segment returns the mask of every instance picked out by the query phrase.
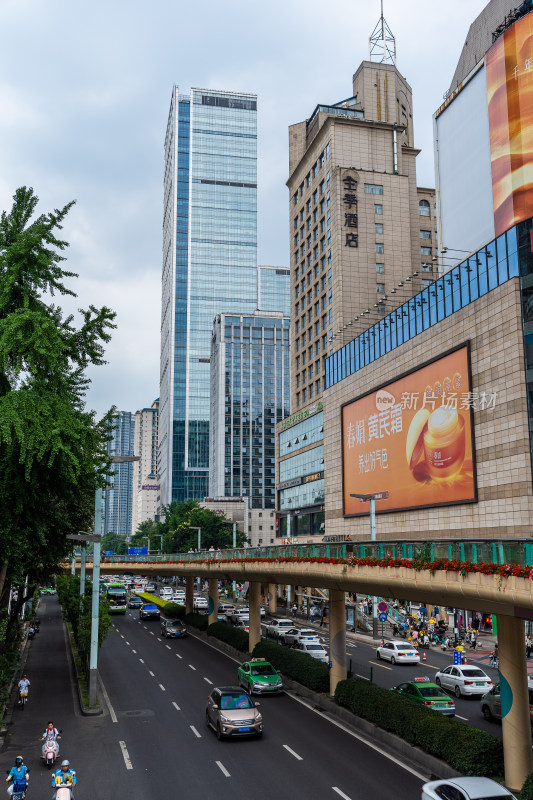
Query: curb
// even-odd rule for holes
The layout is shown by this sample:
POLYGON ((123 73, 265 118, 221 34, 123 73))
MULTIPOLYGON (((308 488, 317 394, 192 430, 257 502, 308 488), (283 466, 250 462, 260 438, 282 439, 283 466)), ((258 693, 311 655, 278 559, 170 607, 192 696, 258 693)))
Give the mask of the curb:
POLYGON ((72 635, 64 619, 63 620, 63 628, 68 650, 70 667, 75 681, 81 714, 84 716, 98 716, 103 714, 103 708, 100 695, 97 687, 97 699, 100 704, 99 708, 95 709, 89 708, 85 703, 82 692, 80 678, 77 667, 73 649, 72 635))
MULTIPOLYGON (((411 745, 396 735, 380 728, 376 725, 362 718, 358 717, 348 710, 336 704, 333 699, 320 694, 284 676, 283 680, 285 688, 307 701, 327 716, 342 723, 366 740, 379 743, 386 752, 402 760, 406 765, 424 772, 428 780, 445 779, 461 776, 460 772, 456 771, 445 762, 411 745)), ((198 639, 207 642, 221 652, 243 661, 249 658, 249 653, 244 653, 206 633, 201 631, 192 631, 189 625, 188 633, 198 639)))

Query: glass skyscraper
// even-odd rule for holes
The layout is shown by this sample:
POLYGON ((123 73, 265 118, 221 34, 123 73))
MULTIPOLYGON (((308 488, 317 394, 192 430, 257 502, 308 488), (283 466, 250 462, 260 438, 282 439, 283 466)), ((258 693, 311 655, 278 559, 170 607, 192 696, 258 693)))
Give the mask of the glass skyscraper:
MULTIPOLYGON (((112 532, 123 535, 131 534, 133 493, 133 462, 113 464, 113 471, 108 477, 109 488, 104 492, 104 533, 112 532)), ((107 451, 110 456, 134 456, 134 437, 135 419, 133 413, 119 410, 113 417, 111 434, 111 438, 107 445, 107 451)))
POLYGON ((168 504, 173 500, 202 499, 208 494, 209 474, 209 439, 210 351, 213 321, 216 315, 229 308, 239 313, 254 313, 257 297, 257 102, 255 95, 192 88, 189 95, 182 95, 174 86, 165 141, 165 156, 159 434, 161 503, 168 504))
POLYGON ((281 311, 285 317, 290 318, 290 270, 286 268, 259 265, 258 268, 258 309, 262 311, 281 311))
POLYGON ((213 331, 211 356, 210 496, 248 496, 251 508, 275 508, 275 425, 289 414, 290 389, 289 342, 290 320, 280 312, 257 312, 251 315, 222 314, 216 317, 213 331))

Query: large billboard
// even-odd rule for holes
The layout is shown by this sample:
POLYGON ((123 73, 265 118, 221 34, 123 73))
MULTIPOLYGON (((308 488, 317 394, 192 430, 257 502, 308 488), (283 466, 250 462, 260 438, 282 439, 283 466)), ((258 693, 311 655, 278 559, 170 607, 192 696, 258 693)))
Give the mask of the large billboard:
POLYGON ((368 505, 351 494, 389 493, 387 497, 376 502, 376 511, 404 510, 431 506, 473 502, 477 501, 473 431, 473 405, 475 396, 471 389, 469 345, 464 345, 378 389, 345 404, 341 410, 343 467, 344 516, 368 515, 368 505))
POLYGON ((494 215, 496 237, 518 222, 533 216, 533 12, 520 19, 503 33, 487 53, 485 58, 487 83, 494 215))

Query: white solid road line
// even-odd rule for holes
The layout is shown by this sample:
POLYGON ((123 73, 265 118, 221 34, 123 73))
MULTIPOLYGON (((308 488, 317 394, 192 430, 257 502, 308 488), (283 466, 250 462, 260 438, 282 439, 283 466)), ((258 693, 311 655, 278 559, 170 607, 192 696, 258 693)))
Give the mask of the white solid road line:
POLYGON ((193 732, 197 738, 202 738, 201 735, 195 727, 191 725, 190 727, 193 732))
POLYGON ((283 745, 284 748, 294 757, 298 760, 302 760, 304 759, 300 756, 293 750, 287 745, 283 745))
POLYGON ((351 798, 344 793, 337 787, 333 786, 335 787, 332 787, 333 791, 337 793, 340 797, 344 798, 344 800, 351 800, 351 798))
POLYGON ((160 683, 158 684, 160 688, 162 691, 166 691, 165 687, 160 683))
POLYGON ((151 671, 149 671, 150 676, 155 677, 154 673, 151 671))
POLYGON ((302 699, 290 692, 286 691, 286 695, 295 701, 303 705, 310 710, 328 721, 354 738, 360 741, 386 758, 412 774, 423 782, 427 781, 428 777, 418 772, 414 769, 404 763, 399 759, 390 754, 376 745, 372 744, 366 737, 357 733, 337 720, 317 709, 302 699))
POLYGON ((213 685, 213 682, 211 681, 206 677, 204 677, 204 682, 205 680, 208 684, 213 685))
POLYGON ((462 716, 456 714, 455 716, 460 719, 465 721, 469 721, 467 720, 469 719, 462 716))
POLYGON ((192 670, 196 671, 196 667, 192 666, 194 665, 189 664, 189 666, 192 670))
POLYGON ((126 769, 130 770, 133 769, 133 766, 130 758, 124 741, 119 741, 119 744, 121 748, 126 768, 126 769))
POLYGON ((98 676, 100 683, 101 689, 113 723, 117 723, 117 717, 109 698, 108 694, 103 683, 101 676, 98 676))
POLYGON ((176 702, 173 701, 172 704, 174 708, 178 711, 180 711, 180 707, 178 706, 176 702))
POLYGON ((230 774, 224 766, 220 761, 217 761, 215 762, 225 777, 230 777, 230 774))

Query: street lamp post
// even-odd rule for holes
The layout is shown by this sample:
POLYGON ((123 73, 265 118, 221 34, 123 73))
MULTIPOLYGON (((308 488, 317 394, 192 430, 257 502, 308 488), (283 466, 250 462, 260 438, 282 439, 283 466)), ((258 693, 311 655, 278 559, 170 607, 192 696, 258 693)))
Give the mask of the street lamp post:
POLYGON ((201 549, 201 527, 192 526, 188 526, 190 530, 191 529, 197 530, 198 535, 197 542, 197 548, 199 552, 201 549))
MULTIPOLYGON (((375 506, 376 499, 380 500, 389 498, 388 490, 370 494, 365 494, 351 493, 350 496, 358 498, 363 501, 370 501, 370 517, 371 541, 376 541, 376 529, 375 506)), ((377 598, 376 596, 372 596, 372 622, 373 638, 378 638, 377 598)))

